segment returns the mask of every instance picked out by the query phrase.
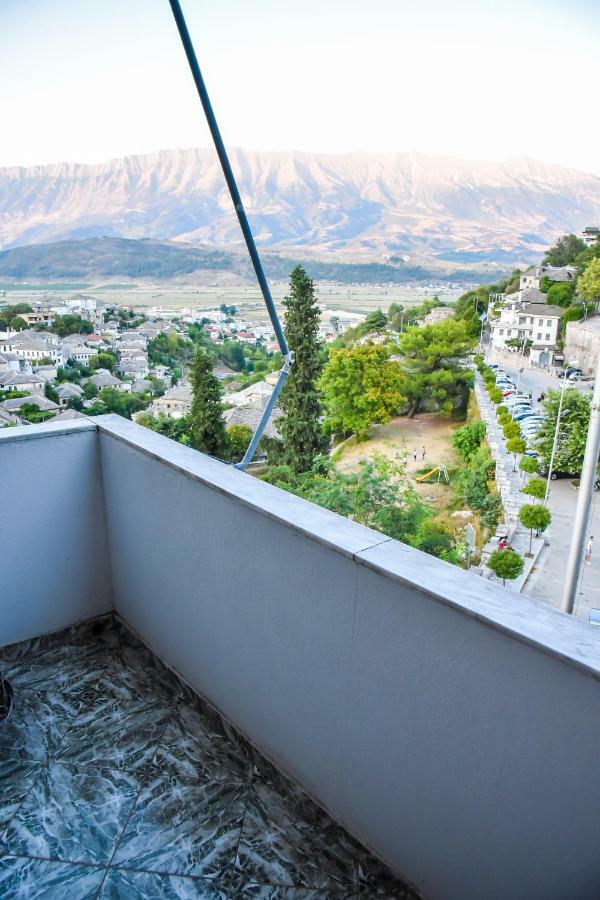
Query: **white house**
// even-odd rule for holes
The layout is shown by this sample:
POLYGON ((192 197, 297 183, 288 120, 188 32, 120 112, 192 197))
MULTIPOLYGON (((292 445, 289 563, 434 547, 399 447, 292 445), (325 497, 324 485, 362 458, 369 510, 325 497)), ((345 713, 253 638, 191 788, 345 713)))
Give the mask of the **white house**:
POLYGON ((506 349, 509 341, 531 341, 530 359, 535 363, 550 361, 543 354, 554 352, 560 332, 560 327, 563 311, 560 307, 538 302, 506 302, 502 309, 499 317, 490 321, 491 337, 492 346, 498 349, 506 349))
POLYGON ((175 419, 179 419, 188 414, 191 409, 193 396, 192 392, 191 385, 187 383, 182 383, 168 389, 163 396, 155 398, 148 411, 154 415, 161 415, 175 419))

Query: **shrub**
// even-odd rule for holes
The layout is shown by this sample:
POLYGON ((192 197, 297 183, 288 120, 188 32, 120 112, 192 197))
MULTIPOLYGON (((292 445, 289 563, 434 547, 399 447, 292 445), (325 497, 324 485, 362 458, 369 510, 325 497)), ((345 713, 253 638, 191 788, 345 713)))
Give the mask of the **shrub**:
POLYGON ((507 421, 503 427, 503 431, 504 437, 508 440, 520 436, 520 428, 517 422, 511 421, 507 421))
POLYGON ((493 532, 497 527, 502 513, 502 505, 500 496, 494 493, 488 495, 482 503, 480 519, 482 525, 493 532))
POLYGON ((513 580, 521 575, 524 567, 524 562, 522 558, 516 551, 508 549, 498 550, 492 553, 487 563, 497 577, 501 577, 504 585, 507 578, 513 580))
POLYGON ((530 496, 542 501, 545 497, 547 486, 546 480, 539 478, 531 478, 523 489, 523 493, 530 496))
POLYGON ((452 440, 454 446, 465 461, 469 462, 478 449, 485 435, 485 426, 482 421, 478 420, 460 427, 454 434, 452 440))

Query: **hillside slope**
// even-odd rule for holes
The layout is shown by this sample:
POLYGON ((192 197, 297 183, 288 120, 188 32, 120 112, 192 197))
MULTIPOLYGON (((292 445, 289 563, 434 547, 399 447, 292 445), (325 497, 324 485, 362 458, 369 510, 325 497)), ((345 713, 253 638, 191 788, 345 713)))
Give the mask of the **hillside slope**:
MULTIPOLYGON (((501 163, 468 161, 414 154, 377 155, 358 153, 339 155, 231 151, 232 162, 259 244, 277 249, 304 248, 314 252, 361 255, 369 258, 403 253, 458 263, 488 260, 502 263, 535 258, 558 234, 600 221, 600 177, 520 158, 501 163)), ((28 243, 106 235, 114 237, 172 239, 222 246, 239 246, 240 233, 214 152, 204 149, 187 149, 116 159, 97 165, 61 164, 38 167, 0 169, 0 248, 28 243)))

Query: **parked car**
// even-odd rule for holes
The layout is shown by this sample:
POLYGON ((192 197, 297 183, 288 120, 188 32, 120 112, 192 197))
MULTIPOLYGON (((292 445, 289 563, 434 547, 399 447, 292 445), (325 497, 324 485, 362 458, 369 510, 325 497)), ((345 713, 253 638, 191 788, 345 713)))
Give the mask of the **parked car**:
POLYGON ((516 411, 513 416, 514 421, 521 422, 521 421, 526 422, 531 417, 533 413, 530 407, 527 409, 520 409, 516 411))
POLYGON ((579 375, 583 374, 582 370, 574 367, 567 367, 566 369, 559 373, 559 378, 570 378, 573 374, 579 375))
POLYGON ((592 376, 586 375, 583 373, 574 372, 568 375, 568 380, 575 382, 577 381, 582 382, 588 382, 592 380, 592 376))

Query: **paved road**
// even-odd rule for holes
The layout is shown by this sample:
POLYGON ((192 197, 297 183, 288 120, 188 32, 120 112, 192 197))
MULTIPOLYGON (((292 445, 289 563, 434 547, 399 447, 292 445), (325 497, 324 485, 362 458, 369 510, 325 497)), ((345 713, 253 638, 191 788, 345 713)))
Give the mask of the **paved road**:
MULTIPOLYGON (((577 492, 568 479, 552 481, 549 498, 549 507, 552 514, 552 523, 548 532, 549 546, 544 549, 534 570, 523 589, 523 593, 558 606, 561 598, 577 498, 577 492)), ((575 614, 587 621, 591 607, 600 609, 600 494, 595 492, 590 532, 595 538, 596 547, 593 552, 590 566, 584 565, 575 614)), ((536 399, 542 391, 560 388, 561 381, 555 376, 540 370, 525 368, 520 377, 520 389, 532 392, 534 408, 538 406, 536 399)), ((491 351, 488 356, 488 362, 498 362, 514 381, 518 374, 518 360, 513 361, 512 354, 491 351)), ((590 392, 588 382, 574 385, 583 392, 590 392)))

